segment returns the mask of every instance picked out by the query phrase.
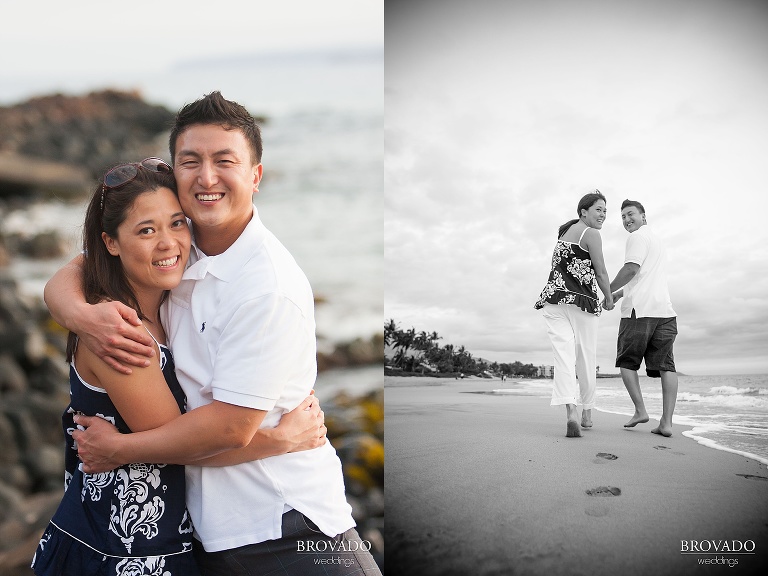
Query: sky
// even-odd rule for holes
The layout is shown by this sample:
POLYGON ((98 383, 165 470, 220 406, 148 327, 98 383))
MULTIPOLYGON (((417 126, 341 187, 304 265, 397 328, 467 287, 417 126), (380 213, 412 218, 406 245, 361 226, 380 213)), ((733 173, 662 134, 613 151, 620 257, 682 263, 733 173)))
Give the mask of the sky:
MULTIPOLYGON (((643 202, 649 224, 667 245, 670 295, 679 320, 675 356, 678 371, 691 374, 768 373, 768 229, 764 222, 768 198, 768 3, 742 0, 587 1, 545 0, 537 2, 425 0, 387 2, 385 17, 385 318, 394 318, 401 328, 439 332, 442 344, 464 345, 475 356, 494 361, 552 365, 552 354, 543 321, 533 306, 547 279, 558 226, 575 216, 579 198, 596 187, 607 196, 608 217, 601 232, 606 263, 611 280, 622 266, 627 233, 621 225, 620 206, 626 197, 643 202)), ((600 317, 597 362, 603 372, 614 372, 619 306, 600 317)))
POLYGON ((134 0, 129 3, 111 3, 98 0, 78 0, 69 4, 51 0, 37 0, 33 2, 3 2, 4 27, 0 40, 0 104, 13 103, 27 96, 27 91, 44 92, 61 87, 66 91, 72 77, 90 75, 104 80, 157 73, 183 63, 252 54, 381 47, 383 43, 383 0, 282 0, 278 2, 255 2, 251 0, 231 0, 211 4, 181 0, 134 0))

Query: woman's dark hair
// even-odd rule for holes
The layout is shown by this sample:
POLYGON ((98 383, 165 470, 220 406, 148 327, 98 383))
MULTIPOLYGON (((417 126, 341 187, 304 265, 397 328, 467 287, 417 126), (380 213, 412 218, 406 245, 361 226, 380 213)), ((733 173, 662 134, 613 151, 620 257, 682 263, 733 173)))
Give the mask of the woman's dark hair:
POLYGON ((570 220, 558 228, 558 239, 562 237, 569 228, 574 224, 580 221, 581 213, 582 210, 587 210, 593 206, 598 200, 602 200, 607 203, 605 196, 597 189, 594 192, 584 195, 579 202, 577 206, 577 214, 579 218, 570 220))
MULTIPOLYGON (((103 195, 103 209, 102 205, 102 183, 96 188, 87 208, 83 229, 83 254, 82 289, 87 303, 93 304, 106 300, 119 301, 135 309, 140 318, 144 318, 136 297, 125 274, 120 258, 109 253, 102 238, 102 232, 106 232, 112 239, 118 236, 118 227, 122 224, 137 198, 143 194, 164 187, 177 193, 176 183, 172 172, 154 172, 138 167, 136 178, 117 188, 108 188, 103 195)), ((66 354, 68 363, 72 360, 75 348, 76 334, 69 332, 66 354)))
POLYGON ((228 130, 240 130, 251 147, 252 159, 255 164, 261 163, 262 151, 262 142, 260 130, 255 120, 245 107, 235 102, 225 99, 219 91, 215 91, 192 103, 186 105, 178 112, 169 137, 169 148, 173 162, 175 162, 176 143, 179 136, 188 128, 193 125, 218 125, 228 130))

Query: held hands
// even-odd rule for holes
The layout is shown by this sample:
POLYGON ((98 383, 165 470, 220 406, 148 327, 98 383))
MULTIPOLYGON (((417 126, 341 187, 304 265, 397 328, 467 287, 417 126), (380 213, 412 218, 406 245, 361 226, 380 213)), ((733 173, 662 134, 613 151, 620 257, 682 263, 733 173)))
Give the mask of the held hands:
POLYGON ((82 315, 81 324, 78 335, 85 345, 111 367, 120 373, 131 374, 130 366, 144 367, 149 365, 149 358, 154 355, 154 346, 151 338, 142 325, 135 310, 119 302, 111 301, 88 306, 82 315))
POLYGON ((609 311, 614 309, 616 303, 623 295, 623 291, 618 291, 612 294, 611 293, 610 303, 608 297, 604 298, 601 304, 604 309, 609 311))
POLYGON ((115 458, 114 441, 118 439, 121 435, 115 426, 100 417, 93 416, 75 415, 74 420, 78 427, 72 433, 78 452, 78 456, 82 462, 82 468, 84 472, 91 474, 106 472, 114 469, 123 464, 115 458))
POLYGON ((320 407, 320 402, 313 392, 298 406, 293 410, 283 415, 275 431, 281 432, 285 438, 292 446, 288 452, 295 452, 317 448, 326 443, 327 429, 324 424, 324 414, 320 407))

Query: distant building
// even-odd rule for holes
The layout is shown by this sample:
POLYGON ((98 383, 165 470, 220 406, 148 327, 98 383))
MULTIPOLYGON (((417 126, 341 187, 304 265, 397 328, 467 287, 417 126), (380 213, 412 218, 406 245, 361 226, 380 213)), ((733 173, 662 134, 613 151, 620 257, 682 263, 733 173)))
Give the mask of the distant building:
POLYGON ((541 365, 537 368, 538 372, 538 377, 549 378, 554 378, 554 366, 541 365))
POLYGON ((437 367, 433 365, 426 361, 421 361, 418 366, 418 367, 422 369, 422 373, 425 369, 426 370, 433 373, 438 371, 437 367))

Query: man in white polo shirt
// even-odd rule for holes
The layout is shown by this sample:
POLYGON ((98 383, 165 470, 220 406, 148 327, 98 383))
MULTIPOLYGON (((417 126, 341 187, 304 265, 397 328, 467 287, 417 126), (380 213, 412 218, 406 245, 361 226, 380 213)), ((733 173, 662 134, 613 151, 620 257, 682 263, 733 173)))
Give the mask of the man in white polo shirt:
MULTIPOLYGON (((77 422, 88 430, 74 433, 86 472, 102 472, 128 462, 161 462, 187 464, 187 504, 196 530, 195 556, 204 575, 267 574, 380 574, 366 544, 356 533, 350 507, 345 498, 341 464, 330 442, 311 450, 283 454, 238 465, 214 468, 193 465, 201 458, 247 444, 259 428, 275 427, 282 414, 298 406, 313 387, 316 375, 316 350, 313 296, 308 281, 290 254, 260 221, 252 199, 262 177, 260 132, 248 110, 214 92, 180 110, 169 141, 181 206, 192 223, 194 245, 189 266, 163 311, 163 320, 176 361, 178 378, 187 396, 188 412, 158 429, 122 436, 98 418, 80 418, 77 422)), ((129 352, 142 351, 135 343, 129 352)), ((87 327, 99 323, 89 319, 87 327)), ((106 353, 125 360, 113 351, 106 353)))
POLYGON ((676 314, 672 307, 668 289, 666 263, 666 254, 663 244, 648 225, 643 205, 638 201, 626 200, 622 203, 621 212, 624 227, 630 234, 626 242, 625 263, 611 283, 614 301, 624 297, 621 307, 621 318, 618 337, 616 366, 620 368, 623 382, 635 406, 635 415, 623 426, 633 427, 640 423, 648 422, 649 418, 644 404, 637 371, 644 359, 648 376, 661 378, 663 402, 662 414, 659 425, 651 432, 665 436, 672 436, 672 420, 678 389, 678 380, 674 362, 673 346, 677 333, 676 314))

